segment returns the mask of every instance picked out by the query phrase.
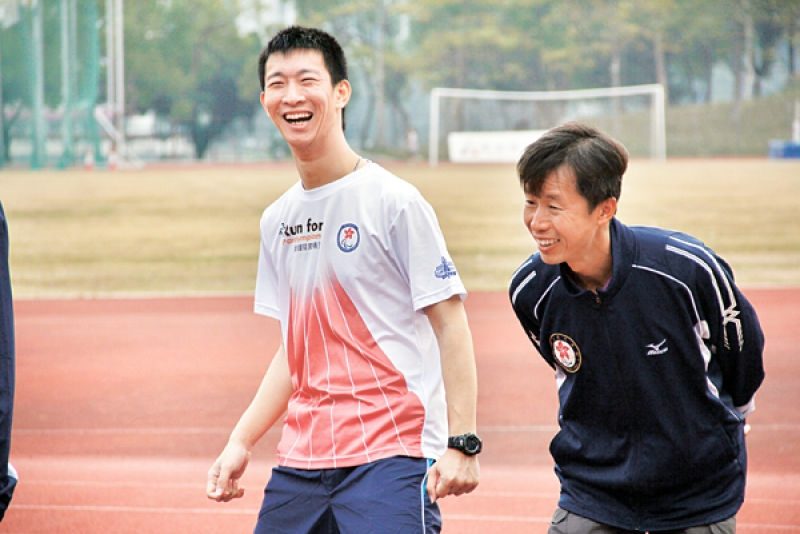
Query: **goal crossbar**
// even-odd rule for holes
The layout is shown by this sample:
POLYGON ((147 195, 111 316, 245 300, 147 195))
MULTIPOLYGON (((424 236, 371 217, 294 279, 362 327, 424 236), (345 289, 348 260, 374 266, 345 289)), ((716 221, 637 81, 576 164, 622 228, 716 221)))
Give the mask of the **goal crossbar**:
POLYGON ((551 101, 619 97, 637 95, 650 95, 652 99, 650 140, 652 159, 664 160, 666 156, 665 95, 663 86, 659 84, 640 85, 564 91, 501 91, 470 89, 447 88, 439 87, 432 89, 430 98, 429 145, 429 164, 435 167, 438 163, 440 109, 440 99, 444 97, 468 99, 528 101, 551 101))

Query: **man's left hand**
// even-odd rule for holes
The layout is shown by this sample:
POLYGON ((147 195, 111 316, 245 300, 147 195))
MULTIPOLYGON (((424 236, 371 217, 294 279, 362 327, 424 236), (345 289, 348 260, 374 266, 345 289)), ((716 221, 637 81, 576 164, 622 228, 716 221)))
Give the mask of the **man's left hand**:
POLYGON ((448 449, 431 467, 428 472, 427 491, 433 503, 439 498, 451 495, 460 495, 472 492, 477 486, 479 482, 479 464, 476 456, 468 456, 455 449, 448 449))

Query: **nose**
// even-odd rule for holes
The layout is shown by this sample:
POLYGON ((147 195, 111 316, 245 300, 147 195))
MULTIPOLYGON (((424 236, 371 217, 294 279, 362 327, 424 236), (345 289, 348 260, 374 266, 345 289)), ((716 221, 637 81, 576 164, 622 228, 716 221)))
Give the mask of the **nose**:
POLYGON ((546 214, 546 211, 538 208, 529 207, 526 211, 525 215, 526 219, 526 225, 529 229, 532 232, 545 230, 549 223, 549 219, 546 214))
POLYGON ((287 84, 285 94, 284 92, 283 101, 287 104, 292 105, 296 105, 304 100, 304 96, 301 91, 300 85, 290 80, 287 84))

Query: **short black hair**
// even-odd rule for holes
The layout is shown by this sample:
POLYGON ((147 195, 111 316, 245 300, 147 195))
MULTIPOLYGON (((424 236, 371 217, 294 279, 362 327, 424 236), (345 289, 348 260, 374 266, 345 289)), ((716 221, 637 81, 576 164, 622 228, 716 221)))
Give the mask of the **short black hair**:
POLYGON ((521 184, 528 194, 539 195, 546 180, 552 173, 563 166, 569 168, 575 175, 577 191, 588 201, 590 211, 594 210, 600 203, 609 198, 619 199, 621 192, 622 177, 628 166, 628 153, 623 145, 594 127, 584 123, 570 122, 549 130, 538 139, 526 148, 517 165, 517 170, 521 184))
MULTIPOLYGON (((322 54, 325 65, 331 77, 333 87, 343 80, 348 79, 347 64, 343 50, 337 40, 325 31, 315 28, 296 26, 291 26, 279 31, 266 45, 259 56, 258 74, 262 93, 265 89, 266 62, 269 56, 275 53, 287 54, 294 50, 317 50, 322 54)), ((344 129, 344 108, 342 114, 342 125, 344 129)))

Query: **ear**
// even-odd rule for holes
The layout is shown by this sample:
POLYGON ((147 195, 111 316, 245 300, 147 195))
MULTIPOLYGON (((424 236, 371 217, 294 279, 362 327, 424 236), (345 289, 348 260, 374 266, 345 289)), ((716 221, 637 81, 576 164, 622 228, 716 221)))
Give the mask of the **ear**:
POLYGON ((612 197, 605 200, 598 205, 595 211, 597 218, 597 222, 600 224, 608 223, 615 215, 617 210, 617 199, 612 197))
POLYGON ((265 99, 265 92, 261 92, 260 95, 260 102, 262 106, 262 107, 268 115, 269 117, 269 111, 266 104, 265 99))
POLYGON ((349 81, 345 79, 339 82, 334 88, 335 100, 335 104, 337 109, 343 109, 348 103, 351 97, 352 93, 352 89, 349 81))

